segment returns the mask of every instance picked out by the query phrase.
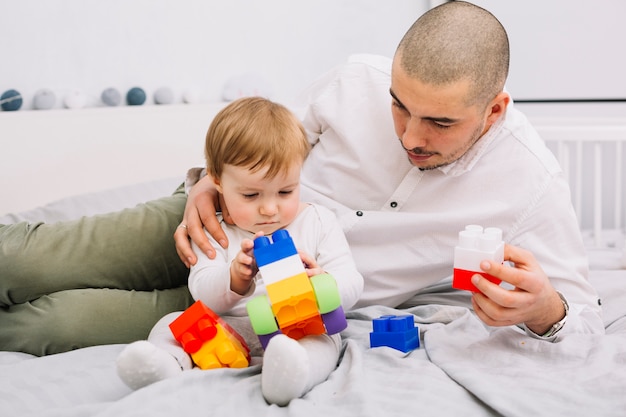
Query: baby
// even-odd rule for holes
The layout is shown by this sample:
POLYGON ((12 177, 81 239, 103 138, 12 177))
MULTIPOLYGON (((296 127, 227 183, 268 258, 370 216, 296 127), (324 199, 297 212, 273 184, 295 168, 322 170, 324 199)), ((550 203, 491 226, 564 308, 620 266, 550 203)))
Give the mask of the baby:
MULTIPOLYGON (((343 309, 347 310, 356 303, 363 289, 363 279, 356 267, 342 229, 333 213, 324 207, 300 201, 300 171, 310 148, 305 131, 296 117, 284 106, 259 97, 235 100, 216 115, 207 132, 205 151, 207 170, 223 200, 233 224, 229 224, 217 213, 231 245, 226 250, 213 241, 218 254, 211 260, 194 245, 198 262, 191 267, 188 285, 193 298, 201 301, 231 324, 246 340, 254 356, 262 353, 258 339, 252 330, 246 312, 246 302, 256 296, 266 293, 263 277, 259 275, 253 254, 253 239, 283 229, 287 230, 297 245, 299 254, 309 278, 325 272, 336 278, 343 309)), ((298 340, 280 334, 271 338, 263 355, 261 389, 266 402, 282 405, 302 396, 316 385, 324 381, 336 367, 340 355, 341 341, 339 334, 307 336, 298 340)), ((131 343, 120 354, 117 361, 118 374, 129 387, 136 389, 193 368, 193 361, 175 340, 167 326, 182 313, 176 312, 165 316, 155 325, 147 340, 131 343)))

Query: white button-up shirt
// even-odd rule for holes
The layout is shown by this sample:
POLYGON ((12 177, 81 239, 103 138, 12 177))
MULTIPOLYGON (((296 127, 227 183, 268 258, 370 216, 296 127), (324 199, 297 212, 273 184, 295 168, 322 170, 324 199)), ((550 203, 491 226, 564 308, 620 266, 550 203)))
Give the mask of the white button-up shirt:
POLYGON ((328 206, 336 213, 345 232, 358 267, 366 280, 363 295, 356 307, 378 304, 398 307, 425 288, 450 277, 453 270, 453 256, 459 233, 468 223, 501 228, 505 242, 531 250, 555 287, 569 302, 570 310, 564 332, 603 332, 603 327, 597 293, 587 281, 588 263, 570 198, 569 187, 556 160, 523 114, 510 105, 505 114, 464 156, 452 164, 436 169, 423 171, 411 165, 394 131, 391 115, 390 78, 391 59, 366 55, 356 55, 348 63, 329 72, 313 84, 304 94, 297 106, 305 106, 303 121, 313 148, 302 170, 302 199, 328 206))

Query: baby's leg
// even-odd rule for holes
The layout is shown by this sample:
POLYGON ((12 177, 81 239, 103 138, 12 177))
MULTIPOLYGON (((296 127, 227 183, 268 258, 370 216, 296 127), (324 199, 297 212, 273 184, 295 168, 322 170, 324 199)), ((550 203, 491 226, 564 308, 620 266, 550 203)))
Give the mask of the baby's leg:
POLYGON ((341 337, 337 334, 332 336, 324 335, 306 337, 297 341, 284 335, 277 335, 270 340, 263 359, 262 378, 262 389, 263 395, 267 402, 283 406, 288 404, 292 399, 301 397, 318 384, 326 380, 332 371, 336 368, 339 357, 341 345, 341 337))
POLYGON ((182 371, 191 369, 193 365, 191 358, 174 338, 169 328, 169 324, 179 316, 182 312, 175 312, 167 315, 157 322, 151 332, 147 341, 139 341, 129 344, 120 354, 117 359, 117 372, 121 379, 132 389, 138 389, 161 380, 179 375, 182 371))

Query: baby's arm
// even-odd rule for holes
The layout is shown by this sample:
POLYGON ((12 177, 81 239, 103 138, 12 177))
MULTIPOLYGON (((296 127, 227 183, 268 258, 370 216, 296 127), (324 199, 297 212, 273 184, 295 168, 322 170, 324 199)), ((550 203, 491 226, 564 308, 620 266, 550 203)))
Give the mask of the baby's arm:
POLYGON ((320 265, 320 270, 333 276, 337 282, 344 310, 348 310, 354 306, 362 294, 364 284, 362 276, 356 266, 345 236, 339 222, 329 209, 318 208, 323 222, 322 234, 318 249, 316 256, 316 265, 320 265))
POLYGON ((241 250, 233 260, 230 266, 230 274, 231 290, 241 295, 246 295, 250 289, 254 276, 258 273, 258 268, 254 260, 253 253, 254 243, 252 239, 243 239, 241 243, 241 250))
POLYGON ((298 249, 298 253, 303 263, 308 277, 313 277, 313 276, 325 273, 325 271, 318 264, 315 258, 304 252, 298 249))
MULTIPOLYGON (((198 262, 191 267, 189 278, 189 290, 194 299, 202 301, 219 315, 228 311, 238 306, 237 305, 245 296, 232 290, 231 269, 232 263, 236 261, 236 257, 241 255, 238 251, 229 255, 229 249, 224 249, 215 242, 214 248, 216 249, 215 257, 211 259, 204 253, 199 248, 195 243, 191 244, 198 258, 198 262)), ((233 242, 241 242, 243 237, 227 231, 229 239, 233 242)), ((255 286, 253 278, 248 281, 248 292, 253 294, 255 286)), ((235 252, 238 246, 232 246, 231 252, 235 252)), ((208 237, 213 245, 214 242, 211 237, 208 237)))

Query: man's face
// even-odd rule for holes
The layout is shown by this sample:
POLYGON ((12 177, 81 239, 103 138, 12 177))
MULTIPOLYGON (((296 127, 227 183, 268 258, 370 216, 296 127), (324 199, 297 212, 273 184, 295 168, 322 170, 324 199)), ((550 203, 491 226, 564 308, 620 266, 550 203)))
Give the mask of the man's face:
POLYGON ((442 86, 428 85, 408 76, 398 63, 394 60, 391 79, 392 113, 396 134, 407 153, 410 163, 421 169, 432 169, 447 165, 462 157, 481 136, 488 130, 487 119, 490 108, 484 109, 476 105, 468 106, 466 102, 470 86, 468 81, 461 81, 442 86))

